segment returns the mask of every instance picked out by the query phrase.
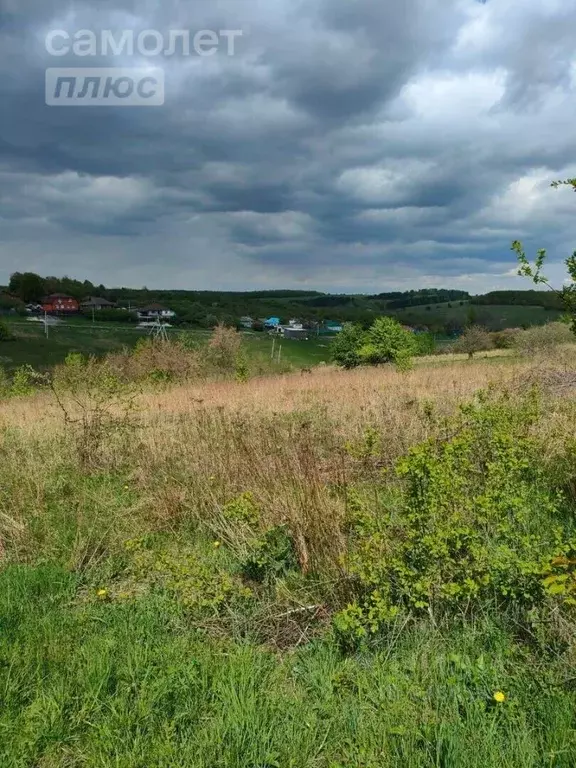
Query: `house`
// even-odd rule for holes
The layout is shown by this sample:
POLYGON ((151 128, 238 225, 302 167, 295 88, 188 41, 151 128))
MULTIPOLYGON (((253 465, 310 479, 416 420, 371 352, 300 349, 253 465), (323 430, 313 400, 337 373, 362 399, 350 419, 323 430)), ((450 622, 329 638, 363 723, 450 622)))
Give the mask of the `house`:
POLYGON ((288 339, 292 339, 307 340, 309 337, 309 331, 302 326, 298 327, 292 326, 283 326, 281 331, 283 338, 288 339))
POLYGON ((154 303, 137 310, 138 319, 143 321, 156 320, 168 320, 176 317, 176 313, 169 309, 159 304, 154 303))
POLYGON ((309 337, 309 330, 304 328, 301 324, 294 326, 287 326, 279 325, 272 329, 269 334, 273 335, 280 336, 286 339, 294 339, 307 340, 309 337))
POLYGON ((280 318, 276 317, 271 317, 265 320, 264 321, 264 325, 266 329, 271 329, 276 328, 281 325, 280 324, 280 318))
POLYGON ((81 309, 86 311, 107 309, 111 309, 116 308, 116 304, 105 299, 100 297, 90 297, 81 303, 81 309))
POLYGON ((244 316, 240 318, 240 324, 243 328, 248 329, 252 329, 252 328, 254 324, 254 319, 248 316, 244 316))
POLYGON ((46 313, 67 313, 67 314, 79 312, 80 308, 79 302, 74 298, 65 294, 56 293, 45 297, 42 301, 42 310, 46 313))
POLYGON ((342 332, 343 326, 341 323, 333 321, 325 321, 324 326, 327 333, 336 334, 342 332))

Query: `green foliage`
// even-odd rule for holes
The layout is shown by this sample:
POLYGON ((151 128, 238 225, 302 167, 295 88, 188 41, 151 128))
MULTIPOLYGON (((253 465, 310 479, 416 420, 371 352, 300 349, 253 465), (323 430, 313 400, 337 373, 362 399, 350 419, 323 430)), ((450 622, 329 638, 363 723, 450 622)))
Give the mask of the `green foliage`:
POLYGON ((242 572, 248 578, 254 581, 261 582, 267 579, 277 577, 286 572, 297 569, 298 563, 293 539, 290 532, 286 526, 280 525, 269 529, 260 537, 252 542, 249 555, 242 564, 242 572))
POLYGON ((563 530, 559 522, 562 498, 549 488, 538 458, 538 447, 530 432, 539 412, 535 396, 520 407, 512 405, 503 397, 482 396, 478 401, 463 408, 460 416, 448 426, 450 436, 444 441, 431 440, 413 448, 397 466, 398 475, 403 479, 404 489, 398 510, 366 516, 365 509, 359 514, 355 537, 348 558, 349 571, 362 587, 363 597, 337 617, 337 631, 360 637, 379 628, 401 611, 446 610, 453 607, 473 608, 490 599, 529 606, 541 604, 545 592, 542 582, 543 563, 565 550, 563 530))
POLYGON ((416 350, 415 354, 419 356, 426 356, 435 354, 437 347, 435 337, 432 333, 425 332, 416 334, 414 337, 416 345, 416 350))
POLYGON ((242 523, 252 527, 256 527, 260 520, 260 511, 251 492, 246 492, 231 500, 224 505, 222 509, 222 514, 226 521, 234 523, 242 523))
POLYGON ((17 272, 11 275, 9 287, 9 292, 19 297, 24 303, 39 302, 46 293, 47 294, 45 280, 35 273, 19 273, 17 272))
POLYGON ((417 344, 413 333, 404 329, 396 319, 389 317, 379 317, 365 334, 362 345, 358 353, 361 361, 370 364, 394 363, 398 368, 405 369, 410 366, 411 359, 417 350, 417 344))
POLYGON ((405 369, 410 367, 412 356, 417 352, 417 343, 413 333, 404 329, 396 319, 389 317, 380 317, 375 320, 367 330, 363 330, 360 326, 350 325, 345 325, 342 331, 333 341, 331 347, 332 359, 344 368, 352 368, 362 364, 375 365, 385 363, 393 363, 400 369, 405 369))
POLYGON ((242 383, 247 381, 250 377, 250 369, 247 357, 243 349, 241 349, 237 355, 235 363, 235 378, 237 382, 242 383))
POLYGON ((517 338, 520 332, 519 329, 514 329, 510 328, 497 332, 491 333, 492 342, 495 349, 510 349, 514 347, 517 338))
POLYGON ((564 323, 556 322, 523 330, 517 333, 513 341, 513 346, 525 354, 541 353, 551 349, 559 345, 573 343, 574 337, 570 327, 564 323))
POLYGON ((216 558, 209 559, 193 548, 180 547, 176 549, 157 549, 148 546, 146 540, 132 540, 126 543, 126 550, 130 555, 129 576, 128 584, 122 584, 122 595, 138 595, 144 590, 162 589, 174 596, 186 609, 214 614, 234 603, 243 602, 252 597, 251 591, 219 564, 216 558))
POLYGON ((3 342, 9 341, 13 339, 13 335, 8 325, 0 320, 0 343, 3 342))
POLYGON ((346 323, 341 331, 332 342, 330 347, 331 353, 331 359, 339 365, 346 369, 351 369, 361 364, 361 360, 359 354, 359 350, 364 340, 364 331, 361 326, 346 323))
POLYGON ((31 366, 27 365, 18 367, 13 375, 11 390, 11 394, 19 397, 33 394, 39 379, 38 375, 31 366))

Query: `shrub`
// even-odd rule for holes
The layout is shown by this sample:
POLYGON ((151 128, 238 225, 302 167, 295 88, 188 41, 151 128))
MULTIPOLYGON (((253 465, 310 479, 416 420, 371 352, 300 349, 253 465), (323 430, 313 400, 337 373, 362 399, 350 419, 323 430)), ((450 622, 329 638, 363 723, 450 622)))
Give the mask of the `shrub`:
POLYGON ((231 372, 235 372, 242 345, 242 337, 236 329, 220 324, 215 328, 208 345, 207 352, 208 360, 217 368, 231 372))
POLYGON ((471 360, 476 352, 491 350, 493 347, 493 342, 490 334, 485 329, 480 326, 473 325, 466 329, 463 334, 454 345, 453 350, 458 353, 466 353, 471 360))
POLYGON ((364 339, 364 330, 358 325, 347 323, 331 343, 331 357, 334 362, 346 369, 350 369, 358 366, 361 362, 359 351, 364 339))
MULTIPOLYGON (((450 426, 451 436, 442 441, 431 440, 415 447, 396 465, 403 487, 397 510, 370 514, 356 503, 352 521, 353 539, 347 563, 349 571, 359 584, 362 596, 336 618, 336 630, 347 637, 363 637, 403 610, 430 611, 478 607, 483 600, 496 600, 529 608, 542 602, 547 588, 544 582, 543 563, 554 563, 557 556, 571 550, 564 542, 564 533, 559 523, 562 498, 548 486, 538 458, 538 446, 530 431, 538 416, 538 403, 533 395, 520 406, 511 405, 505 397, 491 398, 485 395, 477 402, 467 406, 450 426)), ((547 576, 557 574, 550 565, 547 576)))
POLYGON ((561 322, 555 322, 540 326, 536 326, 522 331, 517 334, 514 341, 514 345, 521 353, 526 354, 542 353, 558 345, 574 343, 574 336, 571 327, 561 322))
POLYGON ((361 360, 370 364, 379 364, 392 362, 401 368, 409 367, 411 359, 417 350, 417 344, 413 333, 404 329, 397 320, 389 317, 381 317, 376 320, 365 335, 364 342, 359 351, 359 355, 361 360))
POLYGON ((414 334, 404 329, 396 319, 389 317, 382 317, 376 319, 372 325, 365 331, 360 326, 347 324, 331 344, 332 359, 344 368, 352 368, 362 364, 376 365, 391 362, 403 369, 410 366, 412 357, 417 351, 417 344, 414 334))
POLYGON ((286 526, 279 525, 269 529, 259 538, 253 542, 250 553, 242 565, 242 572, 248 578, 254 581, 261 582, 268 578, 274 578, 288 571, 298 569, 298 561, 292 536, 286 526))
POLYGON ((509 349, 514 348, 517 337, 522 331, 518 328, 509 328, 504 330, 492 333, 491 336, 494 348, 499 349, 509 349))
POLYGON ((9 341, 13 339, 13 335, 8 325, 0 320, 0 342, 9 341))
POLYGON ((416 350, 416 354, 424 356, 435 354, 437 348, 434 334, 426 332, 424 333, 419 333, 415 335, 416 350))

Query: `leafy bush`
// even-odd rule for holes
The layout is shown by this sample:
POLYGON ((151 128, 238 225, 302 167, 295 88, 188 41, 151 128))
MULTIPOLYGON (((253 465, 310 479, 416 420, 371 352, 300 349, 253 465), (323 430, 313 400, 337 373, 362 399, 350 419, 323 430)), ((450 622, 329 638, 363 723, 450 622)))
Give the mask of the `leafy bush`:
POLYGON ((562 497, 548 486, 538 458, 538 446, 530 431, 538 416, 538 402, 533 395, 520 406, 511 405, 505 398, 483 396, 476 402, 464 407, 456 420, 449 425, 451 436, 442 441, 431 440, 413 448, 398 464, 397 471, 404 484, 398 510, 372 515, 356 503, 352 522, 353 538, 347 563, 349 571, 359 585, 362 596, 336 617, 336 629, 346 638, 363 636, 405 609, 417 612, 476 607, 486 599, 530 607, 541 603, 548 591, 543 577, 557 574, 553 567, 557 557, 572 552, 560 523, 562 497))
POLYGON ((331 347, 332 359, 344 368, 352 368, 362 364, 375 365, 392 362, 400 368, 406 368, 410 366, 412 356, 417 352, 417 343, 413 334, 402 327, 398 321, 390 317, 382 317, 376 319, 367 331, 356 325, 345 325, 342 331, 333 341, 331 347))
POLYGON ((517 334, 514 340, 514 345, 518 350, 524 354, 542 353, 558 345, 574 343, 574 336, 571 327, 562 322, 555 322, 540 326, 536 326, 522 331, 517 334))
POLYGON ((411 359, 417 350, 417 346, 414 334, 404 329, 397 320, 389 317, 382 317, 377 319, 366 333, 359 354, 361 361, 371 364, 378 364, 391 362, 402 368, 409 367, 411 359))
POLYGON ((359 350, 364 340, 364 331, 361 326, 353 324, 347 323, 331 343, 331 357, 334 362, 346 369, 350 369, 358 366, 361 362, 359 354, 359 350))
POLYGON ((424 333, 419 333, 415 335, 416 351, 416 355, 426 356, 435 354, 437 349, 436 340, 434 334, 426 332, 424 333))
POLYGON ((494 348, 499 349, 510 349, 514 347, 518 335, 522 332, 521 329, 511 328, 492 333, 491 336, 494 348))
POLYGON ((0 320, 0 342, 9 341, 13 339, 13 335, 8 325, 0 320))
POLYGON ((287 527, 280 525, 269 529, 261 537, 254 541, 249 554, 242 566, 242 572, 248 578, 254 581, 261 582, 268 578, 276 577, 288 571, 297 569, 298 562, 293 539, 287 527))
POLYGON ((463 334, 454 345, 453 351, 459 353, 466 353, 471 360, 476 352, 491 350, 493 347, 493 342, 490 333, 480 326, 474 325, 466 329, 463 334))
POLYGON ((149 547, 145 540, 132 540, 126 543, 126 549, 130 557, 128 591, 137 594, 143 590, 163 589, 170 593, 188 609, 203 613, 214 614, 232 603, 244 602, 252 596, 251 591, 216 562, 211 562, 197 551, 185 548, 166 548, 159 551, 149 547))

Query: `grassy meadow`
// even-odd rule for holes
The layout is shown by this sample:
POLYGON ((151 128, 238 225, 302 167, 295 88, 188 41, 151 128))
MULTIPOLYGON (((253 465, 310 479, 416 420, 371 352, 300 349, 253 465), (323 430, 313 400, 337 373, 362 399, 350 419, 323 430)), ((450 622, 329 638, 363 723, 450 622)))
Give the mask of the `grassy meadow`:
POLYGON ((561 767, 576 765, 576 580, 574 351, 566 348, 539 360, 519 356, 472 360, 443 358, 441 366, 424 361, 406 374, 384 367, 343 371, 324 365, 311 372, 256 376, 247 380, 193 380, 119 389, 108 380, 64 371, 53 388, 0 401, 0 766, 8 768, 206 768, 561 767))
MULTIPOLYGON (((139 329, 133 325, 92 323, 83 319, 69 318, 60 326, 50 326, 48 338, 46 338, 43 324, 27 322, 22 319, 4 318, 14 337, 10 342, 3 343, 0 348, 0 366, 11 371, 22 365, 32 365, 35 369, 44 370, 63 363, 70 352, 88 355, 102 356, 128 348, 133 348, 140 339, 145 339, 149 334, 148 329, 139 329)), ((329 338, 312 338, 307 341, 281 339, 281 358, 287 364, 296 367, 307 367, 329 359, 329 338)), ((269 360, 272 352, 272 339, 266 333, 245 333, 246 349, 249 356, 253 359, 269 360)), ((186 330, 186 335, 201 342, 209 339, 210 331, 186 330)), ((170 329, 170 337, 177 337, 181 332, 177 329, 170 329)), ((277 340, 275 347, 276 357, 280 346, 277 340)))

